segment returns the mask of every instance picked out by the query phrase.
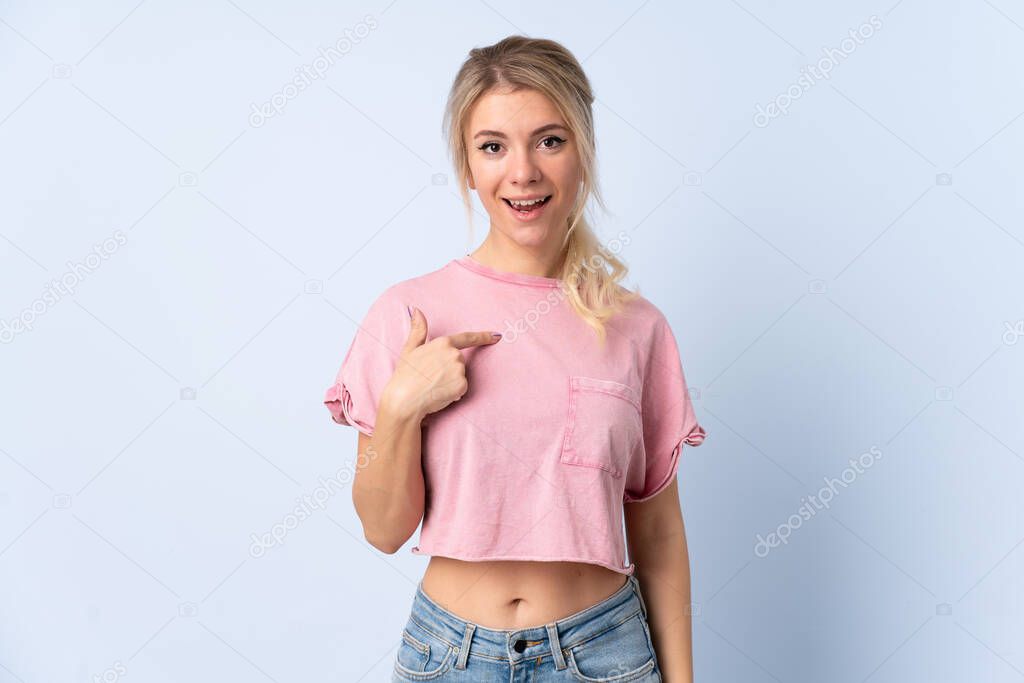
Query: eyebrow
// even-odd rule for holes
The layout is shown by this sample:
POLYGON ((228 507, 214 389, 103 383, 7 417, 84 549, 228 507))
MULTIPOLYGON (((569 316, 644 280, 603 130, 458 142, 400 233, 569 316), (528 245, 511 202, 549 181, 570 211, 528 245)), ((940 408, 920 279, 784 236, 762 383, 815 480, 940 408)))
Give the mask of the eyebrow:
MULTIPOLYGON (((564 126, 557 123, 550 123, 535 130, 531 133, 531 137, 550 130, 560 129, 561 130, 569 130, 564 126)), ((474 139, 478 137, 485 136, 495 137, 507 139, 507 136, 503 133, 499 131, 489 130, 481 130, 475 134, 474 139)))

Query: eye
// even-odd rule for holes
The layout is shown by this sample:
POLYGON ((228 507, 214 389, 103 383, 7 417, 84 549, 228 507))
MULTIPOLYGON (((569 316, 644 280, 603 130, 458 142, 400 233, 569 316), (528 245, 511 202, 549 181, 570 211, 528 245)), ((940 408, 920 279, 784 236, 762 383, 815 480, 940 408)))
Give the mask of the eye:
MULTIPOLYGON (((563 145, 566 141, 565 139, 553 135, 545 138, 541 141, 542 148, 549 150, 557 149, 563 145), (554 141, 556 145, 550 145, 544 144, 550 141, 554 141)), ((480 145, 477 149, 483 151, 488 155, 494 155, 498 153, 498 150, 491 151, 491 148, 495 147, 500 148, 502 143, 491 141, 480 145)))

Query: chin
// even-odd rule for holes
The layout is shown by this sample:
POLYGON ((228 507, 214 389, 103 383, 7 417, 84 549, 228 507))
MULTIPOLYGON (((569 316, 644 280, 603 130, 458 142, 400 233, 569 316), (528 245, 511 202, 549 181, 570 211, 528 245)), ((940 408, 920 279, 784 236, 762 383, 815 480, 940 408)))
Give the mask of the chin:
POLYGON ((548 225, 528 225, 514 224, 505 226, 503 231, 510 238, 519 245, 525 247, 537 247, 541 246, 547 242, 552 232, 548 225))

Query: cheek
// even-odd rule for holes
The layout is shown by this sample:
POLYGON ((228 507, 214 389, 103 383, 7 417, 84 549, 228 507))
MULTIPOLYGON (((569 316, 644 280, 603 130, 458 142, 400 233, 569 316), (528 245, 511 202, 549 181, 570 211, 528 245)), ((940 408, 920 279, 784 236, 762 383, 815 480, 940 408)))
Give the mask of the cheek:
POLYGON ((546 169, 546 173, 564 192, 571 188, 577 187, 581 178, 581 170, 577 160, 567 155, 552 158, 546 169))
POLYGON ((492 195, 500 182, 501 174, 494 166, 486 164, 471 164, 470 169, 476 189, 482 195, 481 199, 492 195))

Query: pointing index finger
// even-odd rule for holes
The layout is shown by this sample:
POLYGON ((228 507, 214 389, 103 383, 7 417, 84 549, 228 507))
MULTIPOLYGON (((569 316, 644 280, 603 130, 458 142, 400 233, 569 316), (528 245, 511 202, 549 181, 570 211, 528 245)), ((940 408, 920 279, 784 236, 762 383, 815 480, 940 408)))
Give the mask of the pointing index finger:
POLYGON ((498 341, 501 335, 496 336, 491 332, 486 331, 474 332, 467 331, 448 335, 453 345, 457 348, 462 349, 470 347, 488 344, 498 341))

